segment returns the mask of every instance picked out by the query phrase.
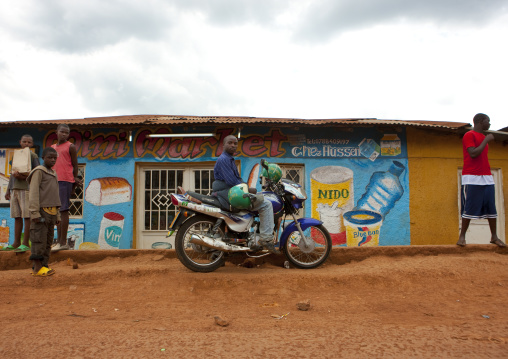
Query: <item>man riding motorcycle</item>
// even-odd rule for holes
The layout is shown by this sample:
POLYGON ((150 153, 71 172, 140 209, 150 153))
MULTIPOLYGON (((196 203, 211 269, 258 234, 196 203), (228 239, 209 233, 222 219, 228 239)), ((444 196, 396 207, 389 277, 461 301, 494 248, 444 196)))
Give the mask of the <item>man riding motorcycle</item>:
POLYGON ((273 238, 274 225, 273 208, 271 203, 261 195, 256 196, 256 200, 252 202, 250 198, 241 196, 241 192, 255 194, 258 192, 255 188, 249 188, 242 179, 235 164, 235 160, 233 156, 237 150, 238 142, 237 137, 230 135, 223 140, 223 151, 217 160, 214 169, 214 176, 215 180, 212 185, 212 195, 218 197, 221 204, 235 207, 239 206, 240 209, 249 209, 254 211, 258 211, 260 220, 259 237, 256 244, 265 248, 273 252, 277 252, 274 247, 273 238), (242 200, 235 200, 231 204, 230 200, 233 197, 238 199, 242 198, 242 200))

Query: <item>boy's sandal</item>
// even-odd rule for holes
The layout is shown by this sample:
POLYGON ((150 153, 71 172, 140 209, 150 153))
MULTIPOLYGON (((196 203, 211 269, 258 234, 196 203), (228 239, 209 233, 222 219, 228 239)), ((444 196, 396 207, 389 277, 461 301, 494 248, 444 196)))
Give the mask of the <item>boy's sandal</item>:
POLYGON ((55 270, 47 268, 48 267, 43 267, 36 273, 31 272, 33 276, 45 277, 53 275, 55 272, 55 270))
POLYGON ((496 240, 489 242, 492 244, 494 244, 500 247, 506 247, 506 244, 499 239, 496 239, 496 240))
POLYGON ((19 253, 20 252, 25 252, 30 250, 30 247, 24 245, 20 245, 19 247, 14 250, 14 251, 19 253))
POLYGON ((48 267, 44 267, 48 269, 48 275, 52 275, 53 274, 56 272, 55 270, 48 267))
POLYGON ((10 245, 6 247, 1 249, 3 251, 13 251, 17 249, 18 248, 11 246, 13 245, 10 245))

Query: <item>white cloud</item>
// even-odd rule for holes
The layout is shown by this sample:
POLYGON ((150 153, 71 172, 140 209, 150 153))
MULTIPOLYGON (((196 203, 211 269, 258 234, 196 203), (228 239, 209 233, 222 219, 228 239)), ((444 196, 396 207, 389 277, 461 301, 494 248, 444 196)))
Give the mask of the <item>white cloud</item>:
POLYGON ((301 17, 296 37, 313 41, 320 41, 327 40, 338 34, 351 30, 368 28, 380 24, 396 24, 400 25, 432 23, 438 25, 461 27, 479 27, 488 24, 495 18, 508 13, 508 2, 504 0, 436 0, 415 1, 399 0, 320 0, 309 3, 305 15, 301 17))
POLYGON ((153 0, 138 1, 114 0, 105 1, 95 0, 80 1, 56 0, 35 1, 31 0, 18 0, 14 2, 3 2, 1 19, 2 27, 13 39, 30 44, 35 47, 62 52, 88 52, 132 38, 138 38, 147 41, 153 41, 164 37, 166 33, 177 20, 177 12, 163 1, 153 0))
POLYGON ((458 13, 450 14, 456 1, 404 2, 296 1, 276 0, 268 1, 208 2, 205 7, 198 0, 134 2, 67 1, 40 2, 21 0, 10 6, 0 3, 0 39, 3 49, 0 59, 0 121, 33 119, 68 118, 135 114, 224 115, 312 118, 370 117, 411 120, 436 120, 470 122, 477 111, 491 115, 493 130, 505 126, 508 113, 505 105, 508 55, 505 47, 508 19, 505 9, 506 1, 461 2, 464 8, 458 13), (349 23, 324 12, 320 19, 316 12, 333 8, 350 9, 349 23), (380 3, 384 4, 383 11, 373 11, 380 3), (301 36, 305 29, 312 33, 301 36))

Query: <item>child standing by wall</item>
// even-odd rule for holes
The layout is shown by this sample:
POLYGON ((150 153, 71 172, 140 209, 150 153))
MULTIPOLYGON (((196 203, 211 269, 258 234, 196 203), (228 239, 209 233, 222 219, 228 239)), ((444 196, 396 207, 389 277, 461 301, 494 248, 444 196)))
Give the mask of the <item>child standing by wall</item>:
MULTIPOLYGON (((11 173, 5 199, 10 201, 10 216, 15 219, 14 234, 14 243, 3 249, 5 251, 9 251, 24 252, 30 249, 29 247, 30 233, 30 214, 28 209, 29 201, 29 186, 27 180, 26 182, 27 175, 16 171, 11 173), (22 244, 21 241, 21 234, 24 232, 22 244)), ((29 148, 33 147, 33 137, 27 134, 22 136, 20 142, 19 142, 22 149, 27 147, 29 148)), ((35 169, 40 164, 36 153, 30 152, 31 158, 31 169, 35 169)))
POLYGON ((67 242, 67 234, 69 223, 69 218, 70 198, 75 187, 83 184, 78 177, 78 167, 76 146, 68 141, 70 130, 69 126, 65 124, 60 124, 57 128, 58 143, 51 146, 58 152, 58 158, 54 168, 58 176, 59 192, 61 203, 60 211, 61 221, 58 227, 58 243, 52 249, 52 251, 67 250, 70 248, 67 242))
POLYGON ((49 268, 49 260, 54 231, 54 226, 60 222, 60 214, 59 209, 60 205, 58 180, 56 173, 52 168, 56 163, 58 155, 55 149, 48 147, 43 150, 42 157, 44 163, 31 171, 27 179, 30 185, 29 198, 29 207, 31 222, 31 232, 32 244, 30 260, 33 262, 33 276, 49 276, 56 272, 49 268))

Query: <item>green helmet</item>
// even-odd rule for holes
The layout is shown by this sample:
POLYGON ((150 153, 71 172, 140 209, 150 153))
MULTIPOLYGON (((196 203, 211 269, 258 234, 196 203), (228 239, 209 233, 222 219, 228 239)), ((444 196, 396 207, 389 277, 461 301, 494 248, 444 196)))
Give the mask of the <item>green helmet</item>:
POLYGON ((247 184, 244 183, 233 186, 229 191, 228 194, 228 199, 232 207, 240 209, 247 209, 251 205, 251 201, 249 197, 243 197, 244 194, 249 192, 247 184))
POLYGON ((280 167, 276 164, 272 163, 268 163, 267 165, 268 169, 268 172, 266 168, 263 168, 261 175, 262 177, 266 177, 267 178, 273 182, 277 183, 281 178, 282 176, 282 171, 280 167))

